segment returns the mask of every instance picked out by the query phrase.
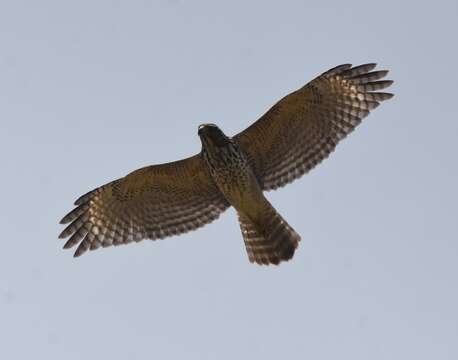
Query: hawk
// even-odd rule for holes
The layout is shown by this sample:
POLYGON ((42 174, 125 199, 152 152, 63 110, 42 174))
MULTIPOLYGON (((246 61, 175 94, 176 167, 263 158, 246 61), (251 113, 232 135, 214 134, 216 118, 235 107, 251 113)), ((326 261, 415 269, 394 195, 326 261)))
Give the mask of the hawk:
POLYGON ((75 201, 75 208, 61 220, 61 224, 69 224, 58 237, 63 238, 70 237, 64 245, 65 249, 78 245, 74 256, 78 257, 88 250, 140 241, 144 239, 160 239, 197 229, 213 221, 231 205, 235 208, 250 262, 267 265, 292 259, 301 237, 275 209, 262 193, 284 186, 308 172, 328 156, 342 139, 346 137, 380 102, 392 98, 392 94, 378 91, 392 85, 392 80, 382 80, 389 71, 383 70, 373 71, 377 64, 370 63, 354 67, 349 64, 343 64, 325 72, 304 86, 281 99, 259 119, 245 130, 231 138, 227 136, 214 124, 199 125, 198 132, 203 148, 198 154, 179 161, 142 168, 87 193, 75 201))

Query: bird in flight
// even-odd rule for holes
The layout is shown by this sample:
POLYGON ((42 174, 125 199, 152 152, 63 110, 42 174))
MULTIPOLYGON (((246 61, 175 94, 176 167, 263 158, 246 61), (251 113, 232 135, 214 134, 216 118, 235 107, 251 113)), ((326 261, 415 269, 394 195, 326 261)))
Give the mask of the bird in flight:
POLYGON ((390 86, 394 81, 383 79, 389 71, 383 70, 373 71, 377 64, 371 63, 353 67, 349 64, 343 64, 325 72, 304 86, 281 99, 259 119, 245 130, 231 138, 226 135, 214 124, 204 124, 197 127, 203 150, 198 154, 179 161, 142 168, 87 193, 75 201, 75 208, 61 220, 61 224, 70 224, 60 233, 59 238, 70 237, 64 245, 65 249, 78 245, 74 256, 78 257, 88 250, 140 241, 144 239, 160 239, 197 229, 213 221, 231 205, 236 210, 249 261, 262 265, 277 264, 292 258, 300 240, 300 236, 283 218, 266 198, 262 192, 279 188, 299 178, 329 156, 339 142, 349 134, 380 102, 392 98, 392 94, 378 91, 390 86))

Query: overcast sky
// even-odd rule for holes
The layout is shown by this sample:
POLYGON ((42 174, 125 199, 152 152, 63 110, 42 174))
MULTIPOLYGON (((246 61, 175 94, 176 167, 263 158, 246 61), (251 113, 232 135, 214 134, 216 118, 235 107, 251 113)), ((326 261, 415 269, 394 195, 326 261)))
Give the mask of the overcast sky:
POLYGON ((0 1, 0 161, 2 172, 0 191, 0 358, 5 359, 268 359, 416 359, 458 359, 458 233, 457 210, 458 153, 457 68, 458 3, 454 1, 382 1, 251 1, 14 1, 0 1), (79 195, 142 166, 179 159, 201 150, 196 128, 200 123, 215 122, 230 136, 252 123, 280 98, 331 67, 346 62, 356 64, 375 61, 390 71, 395 97, 382 105, 313 172, 289 186, 266 195, 303 238, 293 261, 269 269, 249 264, 234 210, 229 210, 208 227, 179 237, 99 250, 74 260, 71 251, 63 251, 58 222, 79 195))

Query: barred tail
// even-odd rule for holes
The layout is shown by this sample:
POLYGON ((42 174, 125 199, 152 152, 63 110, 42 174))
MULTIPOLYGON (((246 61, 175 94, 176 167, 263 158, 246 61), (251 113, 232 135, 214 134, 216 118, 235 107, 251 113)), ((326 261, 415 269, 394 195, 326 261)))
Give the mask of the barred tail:
POLYGON ((300 240, 300 236, 295 231, 267 201, 264 208, 255 224, 243 214, 238 213, 241 230, 250 262, 265 265, 273 264, 277 265, 282 261, 287 261, 292 258, 300 240))

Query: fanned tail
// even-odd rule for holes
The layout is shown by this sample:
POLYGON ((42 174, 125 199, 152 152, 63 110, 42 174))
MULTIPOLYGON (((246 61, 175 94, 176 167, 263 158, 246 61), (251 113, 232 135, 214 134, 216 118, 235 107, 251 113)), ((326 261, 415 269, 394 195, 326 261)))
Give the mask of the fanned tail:
POLYGON ((277 265, 282 261, 289 261, 293 256, 300 240, 300 236, 295 231, 267 201, 265 207, 260 217, 256 222, 256 224, 243 214, 239 212, 239 221, 241 230, 250 262, 265 265, 273 264, 277 265))

